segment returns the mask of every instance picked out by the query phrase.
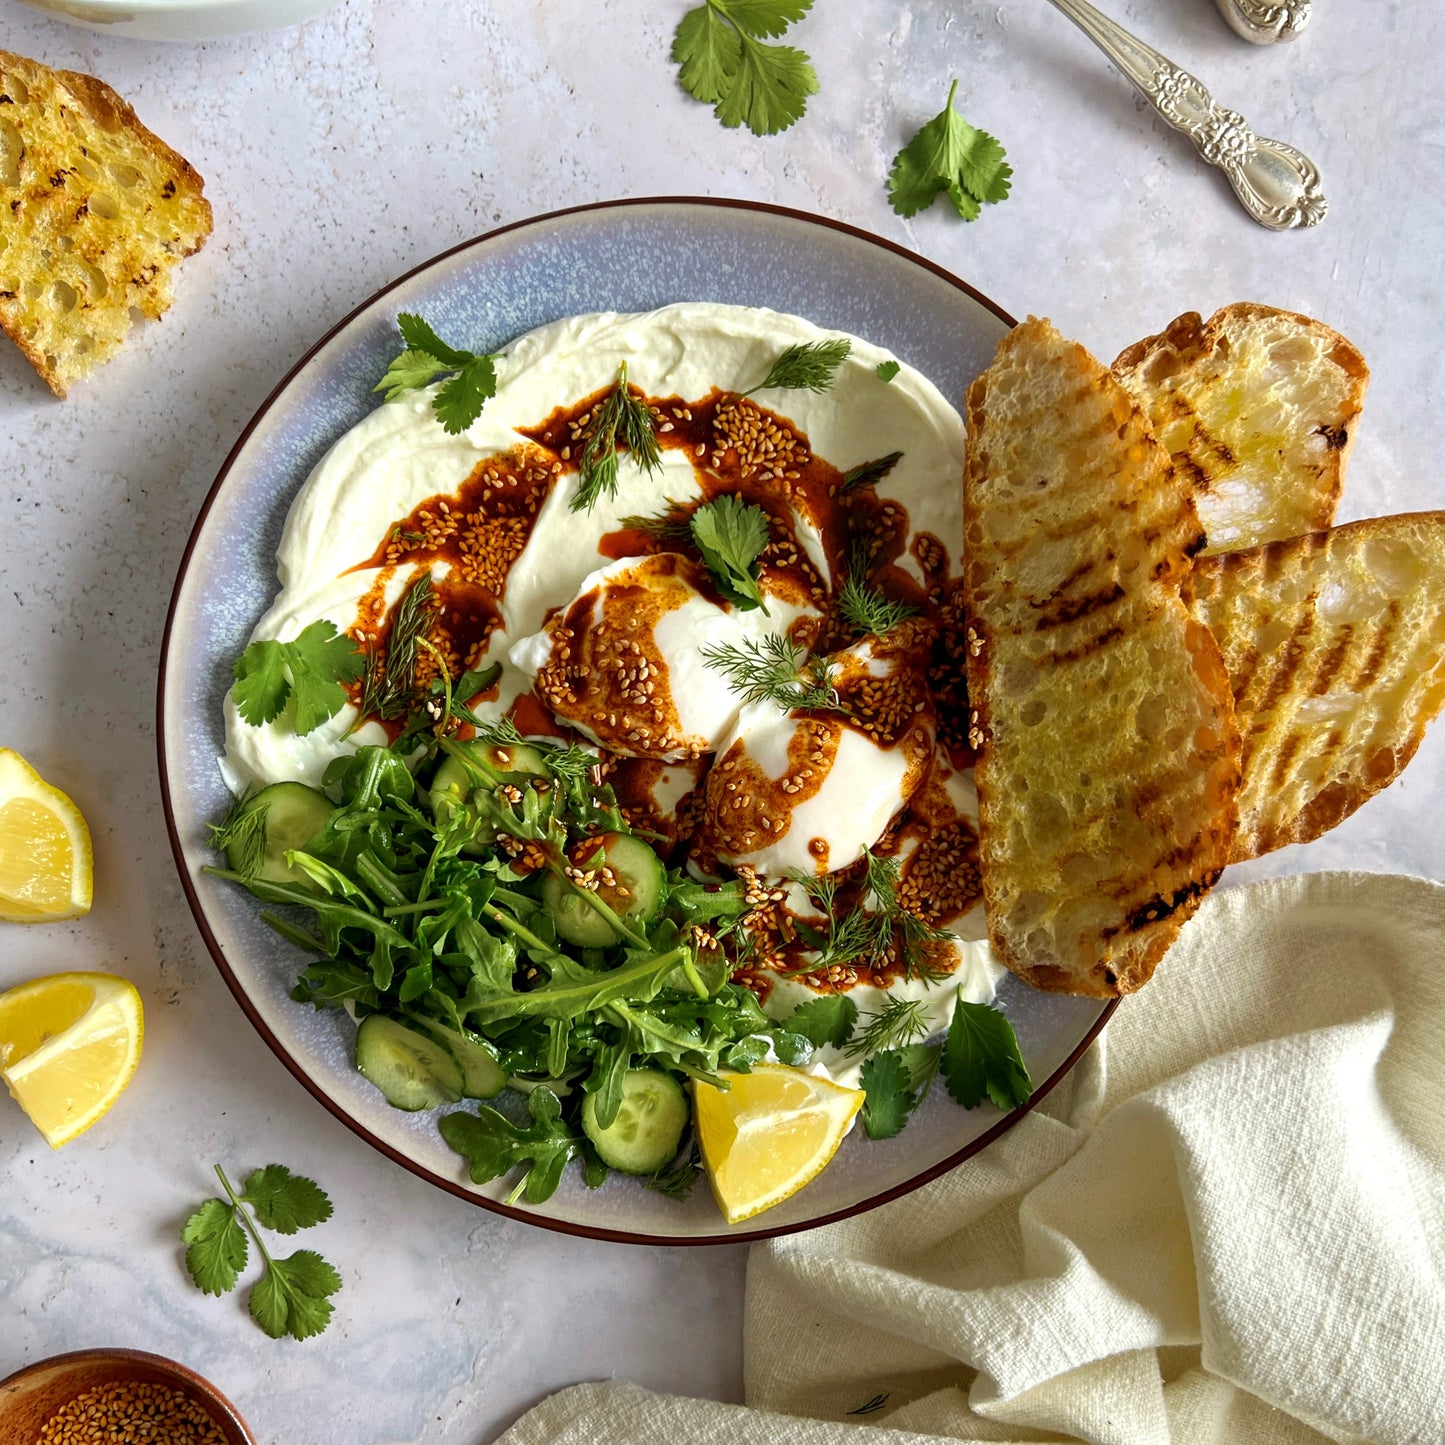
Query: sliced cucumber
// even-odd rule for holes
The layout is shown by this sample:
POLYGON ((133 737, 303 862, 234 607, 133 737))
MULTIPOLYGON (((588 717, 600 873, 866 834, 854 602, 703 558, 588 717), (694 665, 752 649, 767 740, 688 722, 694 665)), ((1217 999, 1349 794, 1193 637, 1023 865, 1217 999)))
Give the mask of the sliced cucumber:
MULTIPOLYGON (((643 929, 655 919, 662 905, 666 881, 665 868, 657 855, 644 841, 628 835, 609 833, 595 841, 602 846, 589 851, 579 865, 589 870, 610 868, 616 883, 600 882, 595 894, 626 922, 643 929)), ((555 874, 548 874, 543 886, 542 901, 552 915, 558 936, 581 947, 600 948, 619 942, 621 937, 606 919, 555 874)))
MULTIPOLYGON (((546 776, 541 750, 526 744, 505 745, 489 744, 474 740, 458 745, 469 755, 502 775, 504 781, 516 783, 534 776, 546 776)), ((460 759, 448 754, 436 770, 427 799, 433 815, 441 824, 453 809, 465 806, 473 790, 473 779, 460 759)), ((466 845, 464 851, 476 853, 484 850, 493 841, 489 836, 466 845)))
POLYGON ((447 1048, 423 1034, 377 1013, 362 1020, 356 1040, 356 1064, 359 1071, 382 1092, 392 1106, 411 1113, 457 1101, 463 1097, 463 1071, 447 1048))
POLYGON ((582 1128, 604 1162, 620 1172, 636 1175, 654 1174, 676 1156, 690 1115, 684 1090, 672 1076, 656 1069, 630 1070, 623 1075, 621 1104, 615 1121, 604 1129, 597 1124, 594 1095, 588 1093, 582 1106, 582 1128))
POLYGON ((264 839, 261 865, 253 876, 273 882, 311 886, 306 876, 286 862, 287 850, 303 850, 335 812, 334 805, 323 793, 297 782, 282 782, 267 786, 248 800, 237 813, 231 841, 226 850, 228 865, 236 872, 245 872, 250 848, 245 835, 250 831, 240 825, 258 815, 263 819, 264 839))
POLYGON ((418 1016, 414 1021, 443 1044, 461 1070, 463 1097, 475 1099, 490 1099, 500 1094, 507 1085, 507 1077, 492 1049, 482 1040, 464 1035, 433 1019, 418 1016))

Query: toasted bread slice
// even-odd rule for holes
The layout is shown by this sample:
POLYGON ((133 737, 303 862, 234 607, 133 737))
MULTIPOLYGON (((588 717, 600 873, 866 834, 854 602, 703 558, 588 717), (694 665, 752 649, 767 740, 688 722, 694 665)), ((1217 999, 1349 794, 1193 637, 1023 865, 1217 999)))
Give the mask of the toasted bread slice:
POLYGON ((142 125, 131 108, 108 85, 83 73, 56 71, 0 49, 0 325, 58 396, 120 348, 130 328, 132 308, 154 320, 172 303, 171 268, 204 243, 213 222, 200 178, 189 164, 142 125))
POLYGON ((1309 317, 1243 302, 1220 310, 1205 324, 1196 312, 1181 316, 1159 335, 1138 342, 1119 355, 1112 369, 1148 414, 1156 434, 1179 471, 1194 484, 1196 506, 1212 552, 1232 550, 1328 527, 1333 521, 1369 374, 1361 354, 1341 335, 1309 317))
POLYGON ((1045 323, 1031 319, 1003 340, 994 362, 969 388, 964 489, 965 593, 971 633, 968 671, 979 800, 984 897, 991 939, 1006 965, 1041 989, 1109 997, 1141 986, 1226 862, 1234 832, 1240 749, 1228 679, 1214 639, 1189 614, 1178 593, 1201 537, 1188 493, 1138 407, 1108 369, 1045 323))
POLYGON ((1207 626, 1220 644, 1233 687, 1243 742, 1243 777, 1239 825, 1230 861, 1244 861, 1293 842, 1307 842, 1329 830, 1398 776, 1418 747, 1426 726, 1445 705, 1445 511, 1376 518, 1214 558, 1200 559, 1185 592, 1195 617, 1207 626))

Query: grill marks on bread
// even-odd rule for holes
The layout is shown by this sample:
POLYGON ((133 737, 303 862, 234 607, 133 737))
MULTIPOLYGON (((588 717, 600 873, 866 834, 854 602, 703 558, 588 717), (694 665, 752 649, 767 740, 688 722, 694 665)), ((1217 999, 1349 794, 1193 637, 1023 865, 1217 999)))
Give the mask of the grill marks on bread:
POLYGON ((0 325, 58 396, 118 350, 130 329, 132 311, 154 320, 172 303, 171 270, 202 245, 211 230, 211 211, 195 169, 142 125, 129 105, 103 82, 82 73, 57 71, 0 49, 0 325))
POLYGON ((1243 737, 1243 775, 1239 826, 1230 861, 1244 861, 1293 842, 1308 842, 1334 826, 1398 776, 1418 747, 1426 726, 1445 706, 1445 511, 1367 520, 1217 557, 1200 559, 1185 592, 1191 611, 1217 638, 1229 673, 1243 737))
POLYGON ((1181 315, 1163 332, 1132 345, 1117 358, 1112 369, 1144 410, 1180 476, 1191 485, 1210 551, 1233 550, 1328 527, 1333 519, 1368 379, 1368 369, 1358 350, 1337 332, 1306 316, 1241 302, 1220 310, 1206 324, 1197 312, 1181 315))
POLYGON ((1044 322, 1031 320, 1006 337, 992 366, 976 380, 968 395, 968 456, 964 479, 965 595, 977 642, 968 663, 973 733, 982 748, 977 766, 985 901, 992 940, 1009 967, 1039 988, 1107 996, 1139 988, 1229 857, 1240 755, 1228 676, 1209 630, 1189 615, 1178 594, 1203 538, 1191 501, 1137 406, 1107 369, 1044 322))

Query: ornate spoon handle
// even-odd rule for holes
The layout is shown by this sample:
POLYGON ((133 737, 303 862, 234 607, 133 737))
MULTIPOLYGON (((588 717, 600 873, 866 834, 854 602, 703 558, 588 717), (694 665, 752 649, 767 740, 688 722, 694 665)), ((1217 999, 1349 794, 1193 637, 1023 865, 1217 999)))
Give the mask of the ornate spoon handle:
POLYGON ((1316 225, 1328 210, 1317 168, 1303 153, 1283 142, 1255 135, 1241 114, 1217 104, 1208 89, 1197 79, 1117 25, 1084 0, 1051 0, 1052 4, 1080 27, 1153 105, 1167 123, 1191 138, 1204 160, 1224 171, 1244 209, 1261 225, 1277 230, 1316 225))
POLYGON ((1238 34, 1253 43, 1262 45, 1295 38, 1304 30, 1311 16, 1311 0, 1217 0, 1218 6, 1225 19, 1238 34))

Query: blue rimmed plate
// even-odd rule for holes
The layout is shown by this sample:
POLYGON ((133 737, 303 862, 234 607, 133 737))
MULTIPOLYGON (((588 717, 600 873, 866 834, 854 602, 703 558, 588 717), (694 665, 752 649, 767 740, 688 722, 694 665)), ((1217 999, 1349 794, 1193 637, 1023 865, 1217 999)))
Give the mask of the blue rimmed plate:
MULTIPOLYGON (((855 1130, 822 1175, 792 1199, 734 1231, 727 1231, 704 1185, 680 1204, 618 1176, 589 1192, 574 1169, 547 1205, 514 1209, 502 1203, 503 1181, 473 1187, 430 1116, 394 1111, 352 1067, 350 1021, 293 1003, 288 995, 304 959, 269 930, 250 896, 199 871, 210 860, 205 824, 223 813, 229 800, 215 763, 223 748, 222 707, 231 663, 276 590, 274 555, 292 498, 329 444, 378 404, 370 389, 396 351, 395 313, 421 311, 441 333, 488 352, 546 321, 594 311, 644 311, 669 302, 702 300, 773 308, 867 338, 926 374, 950 398, 960 398, 1013 321, 998 306, 940 268, 888 242, 845 225, 757 203, 695 199, 620 201, 559 212, 508 227, 448 251, 378 292, 312 348, 250 421, 208 494, 181 563, 163 644, 158 703, 159 769, 171 843, 185 892, 207 947, 242 1008, 277 1056, 327 1109, 389 1158, 445 1189, 498 1212, 568 1232, 651 1244, 734 1242, 812 1227, 877 1206, 959 1165, 1022 1117, 986 1107, 965 1113, 939 1088, 895 1140, 873 1142, 855 1130)), ((1062 1078, 1103 1025, 1113 1005, 1034 992, 1010 976, 999 993, 1038 1086, 1035 1101, 1062 1078)))

